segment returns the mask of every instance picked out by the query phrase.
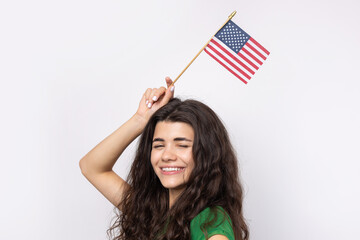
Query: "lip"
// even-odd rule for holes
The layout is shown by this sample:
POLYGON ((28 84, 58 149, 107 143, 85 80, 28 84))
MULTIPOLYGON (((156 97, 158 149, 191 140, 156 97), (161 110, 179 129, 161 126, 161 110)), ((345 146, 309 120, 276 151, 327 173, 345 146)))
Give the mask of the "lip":
POLYGON ((184 172, 185 168, 186 167, 170 166, 162 166, 164 167, 159 167, 162 174, 165 175, 170 175, 179 174, 183 172, 184 172), (163 171, 162 168, 181 168, 180 170, 176 171, 163 171))

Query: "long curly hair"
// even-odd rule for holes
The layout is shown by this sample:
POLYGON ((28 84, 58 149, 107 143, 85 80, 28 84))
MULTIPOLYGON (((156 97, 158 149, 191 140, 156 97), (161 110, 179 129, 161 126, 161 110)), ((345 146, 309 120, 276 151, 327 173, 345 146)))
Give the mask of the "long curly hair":
POLYGON ((195 100, 188 100, 182 101, 175 97, 164 106, 154 113, 148 122, 140 138, 135 158, 128 176, 127 181, 130 187, 126 190, 121 202, 114 210, 116 214, 115 221, 107 231, 108 236, 115 240, 141 240, 145 239, 174 240, 190 239, 190 222, 198 214, 207 207, 221 206, 230 215, 236 240, 247 240, 249 236, 249 230, 244 218, 242 205, 243 197, 243 191, 239 178, 237 159, 225 128, 218 116, 207 105, 195 100), (152 148, 152 140, 156 125, 160 121, 181 122, 190 124, 194 130, 193 157, 195 165, 184 190, 169 210, 169 190, 163 187, 152 167, 150 159, 152 148))

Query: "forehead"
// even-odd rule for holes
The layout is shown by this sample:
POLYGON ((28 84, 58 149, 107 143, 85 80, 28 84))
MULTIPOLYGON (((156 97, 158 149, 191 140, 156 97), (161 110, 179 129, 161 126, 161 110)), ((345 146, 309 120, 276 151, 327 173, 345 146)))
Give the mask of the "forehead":
POLYGON ((175 122, 161 121, 156 124, 156 125, 154 133, 154 138, 159 137, 166 139, 172 139, 178 137, 184 137, 192 139, 194 138, 194 131, 191 125, 181 122, 175 122))

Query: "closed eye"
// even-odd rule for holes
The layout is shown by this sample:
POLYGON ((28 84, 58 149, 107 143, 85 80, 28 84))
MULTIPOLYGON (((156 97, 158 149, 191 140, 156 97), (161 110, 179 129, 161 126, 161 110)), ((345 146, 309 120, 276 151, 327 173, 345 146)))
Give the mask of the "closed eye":
POLYGON ((187 145, 178 145, 181 147, 186 148, 190 146, 187 145))
POLYGON ((153 146, 153 148, 157 148, 164 147, 163 145, 157 145, 153 146))

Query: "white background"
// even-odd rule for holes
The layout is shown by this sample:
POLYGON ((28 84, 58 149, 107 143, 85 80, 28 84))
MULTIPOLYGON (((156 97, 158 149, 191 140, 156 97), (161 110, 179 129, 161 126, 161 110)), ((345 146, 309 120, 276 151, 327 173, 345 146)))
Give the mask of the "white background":
MULTIPOLYGON (((225 123, 238 154, 245 194, 244 208, 253 240, 360 239, 359 218, 360 214, 359 93, 360 87, 358 70, 360 50, 359 15, 360 4, 357 0, 319 1, 310 0, 294 1, 285 0, 221 1, 91 1, 78 0, 46 1, 1 1, 0 6, 0 42, 1 172, 0 239, 62 240, 67 239, 106 240, 106 231, 113 216, 113 207, 81 174, 78 161, 93 147, 122 124, 135 112, 142 94, 146 88, 163 86, 165 75, 175 78, 235 9, 239 13, 232 19, 271 52, 268 59, 246 86, 205 53, 201 54, 176 84, 176 97, 200 99, 215 110, 225 123)), ((135 147, 133 143, 115 165, 115 171, 125 179, 135 147)))

